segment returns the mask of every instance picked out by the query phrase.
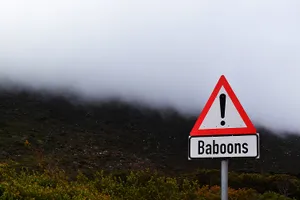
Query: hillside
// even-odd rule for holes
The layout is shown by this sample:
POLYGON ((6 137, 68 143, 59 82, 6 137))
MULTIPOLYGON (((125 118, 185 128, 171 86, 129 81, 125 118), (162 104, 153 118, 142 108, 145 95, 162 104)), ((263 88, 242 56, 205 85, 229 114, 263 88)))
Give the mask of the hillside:
MULTIPOLYGON (((3 161, 11 159, 17 161, 23 166, 35 168, 39 165, 48 168, 61 167, 71 174, 79 169, 88 172, 101 169, 110 170, 142 169, 146 168, 155 169, 170 174, 189 172, 199 168, 219 169, 220 164, 219 160, 213 160, 187 161, 187 141, 190 130, 197 118, 187 118, 169 109, 159 111, 145 107, 137 106, 115 100, 84 104, 75 104, 58 95, 25 91, 14 92, 2 89, 0 93, 0 160, 3 161)), ((235 159, 230 161, 229 169, 234 171, 288 173, 297 175, 300 171, 299 147, 300 137, 295 135, 289 135, 282 138, 264 128, 258 128, 261 138, 261 156, 260 160, 246 159, 235 159)))

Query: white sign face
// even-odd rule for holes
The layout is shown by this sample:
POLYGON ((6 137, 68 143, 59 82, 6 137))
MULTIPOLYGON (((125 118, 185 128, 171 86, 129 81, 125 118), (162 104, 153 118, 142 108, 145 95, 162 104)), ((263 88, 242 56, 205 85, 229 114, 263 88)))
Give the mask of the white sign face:
POLYGON ((198 128, 201 129, 212 129, 221 128, 219 129, 226 128, 247 128, 246 124, 245 124, 243 119, 239 113, 239 112, 235 106, 227 92, 224 88, 222 86, 218 94, 214 100, 200 127, 198 128), (224 96, 224 118, 221 118, 220 99, 221 94, 225 95, 224 96))
POLYGON ((221 136, 195 136, 189 138, 189 159, 210 158, 225 158, 242 157, 247 158, 245 157, 259 158, 259 134, 253 135, 221 136))

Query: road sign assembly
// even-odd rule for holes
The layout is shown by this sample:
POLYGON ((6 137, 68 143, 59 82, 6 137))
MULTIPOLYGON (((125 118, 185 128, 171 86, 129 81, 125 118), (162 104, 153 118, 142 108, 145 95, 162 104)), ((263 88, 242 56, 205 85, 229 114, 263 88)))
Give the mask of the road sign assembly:
POLYGON ((256 129, 252 123, 224 75, 222 75, 219 80, 190 133, 188 147, 188 160, 208 158, 222 158, 221 165, 221 200, 228 200, 228 158, 259 158, 260 154, 259 149, 259 135, 256 131, 256 129))
POLYGON ((190 133, 189 142, 189 159, 210 158, 252 157, 257 158, 259 157, 259 135, 256 130, 231 87, 223 74, 219 80, 196 122, 190 133))

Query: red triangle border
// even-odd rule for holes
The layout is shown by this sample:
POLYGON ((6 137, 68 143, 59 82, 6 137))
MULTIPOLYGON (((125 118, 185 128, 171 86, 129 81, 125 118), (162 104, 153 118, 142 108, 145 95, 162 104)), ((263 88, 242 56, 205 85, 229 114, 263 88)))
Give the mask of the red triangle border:
POLYGON ((210 136, 217 135, 231 135, 252 134, 256 134, 256 129, 252 123, 238 99, 231 87, 229 83, 226 79, 224 75, 222 75, 219 80, 214 89, 207 102, 197 120, 195 124, 190 133, 190 136, 204 136, 212 135, 210 136), (214 101, 222 86, 224 87, 232 101, 247 127, 239 128, 232 128, 212 129, 202 129, 198 130, 198 129, 204 120, 214 101))

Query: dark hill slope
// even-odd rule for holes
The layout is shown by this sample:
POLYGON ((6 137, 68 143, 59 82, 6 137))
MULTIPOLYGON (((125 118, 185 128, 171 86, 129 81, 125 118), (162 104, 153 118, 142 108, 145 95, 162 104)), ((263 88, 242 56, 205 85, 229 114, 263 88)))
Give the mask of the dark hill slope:
MULTIPOLYGON (((18 161, 24 166, 34 167, 39 163, 46 167, 60 166, 71 172, 78 169, 87 170, 96 170, 137 169, 149 167, 153 169, 158 169, 168 173, 186 172, 199 167, 214 168, 219 168, 220 164, 218 160, 187 161, 187 138, 196 118, 186 118, 171 110, 159 111, 139 106, 135 106, 115 101, 109 101, 91 104, 73 104, 62 97, 31 92, 9 92, 3 89, 0 94, 0 160, 12 159, 18 161), (28 148, 25 144, 26 140, 32 145, 28 148)), ((230 161, 230 169, 240 171, 279 172, 298 174, 300 170, 300 144, 298 136, 288 136, 283 139, 271 133, 266 129, 259 129, 261 136, 261 159, 257 160, 238 159, 230 161)))

